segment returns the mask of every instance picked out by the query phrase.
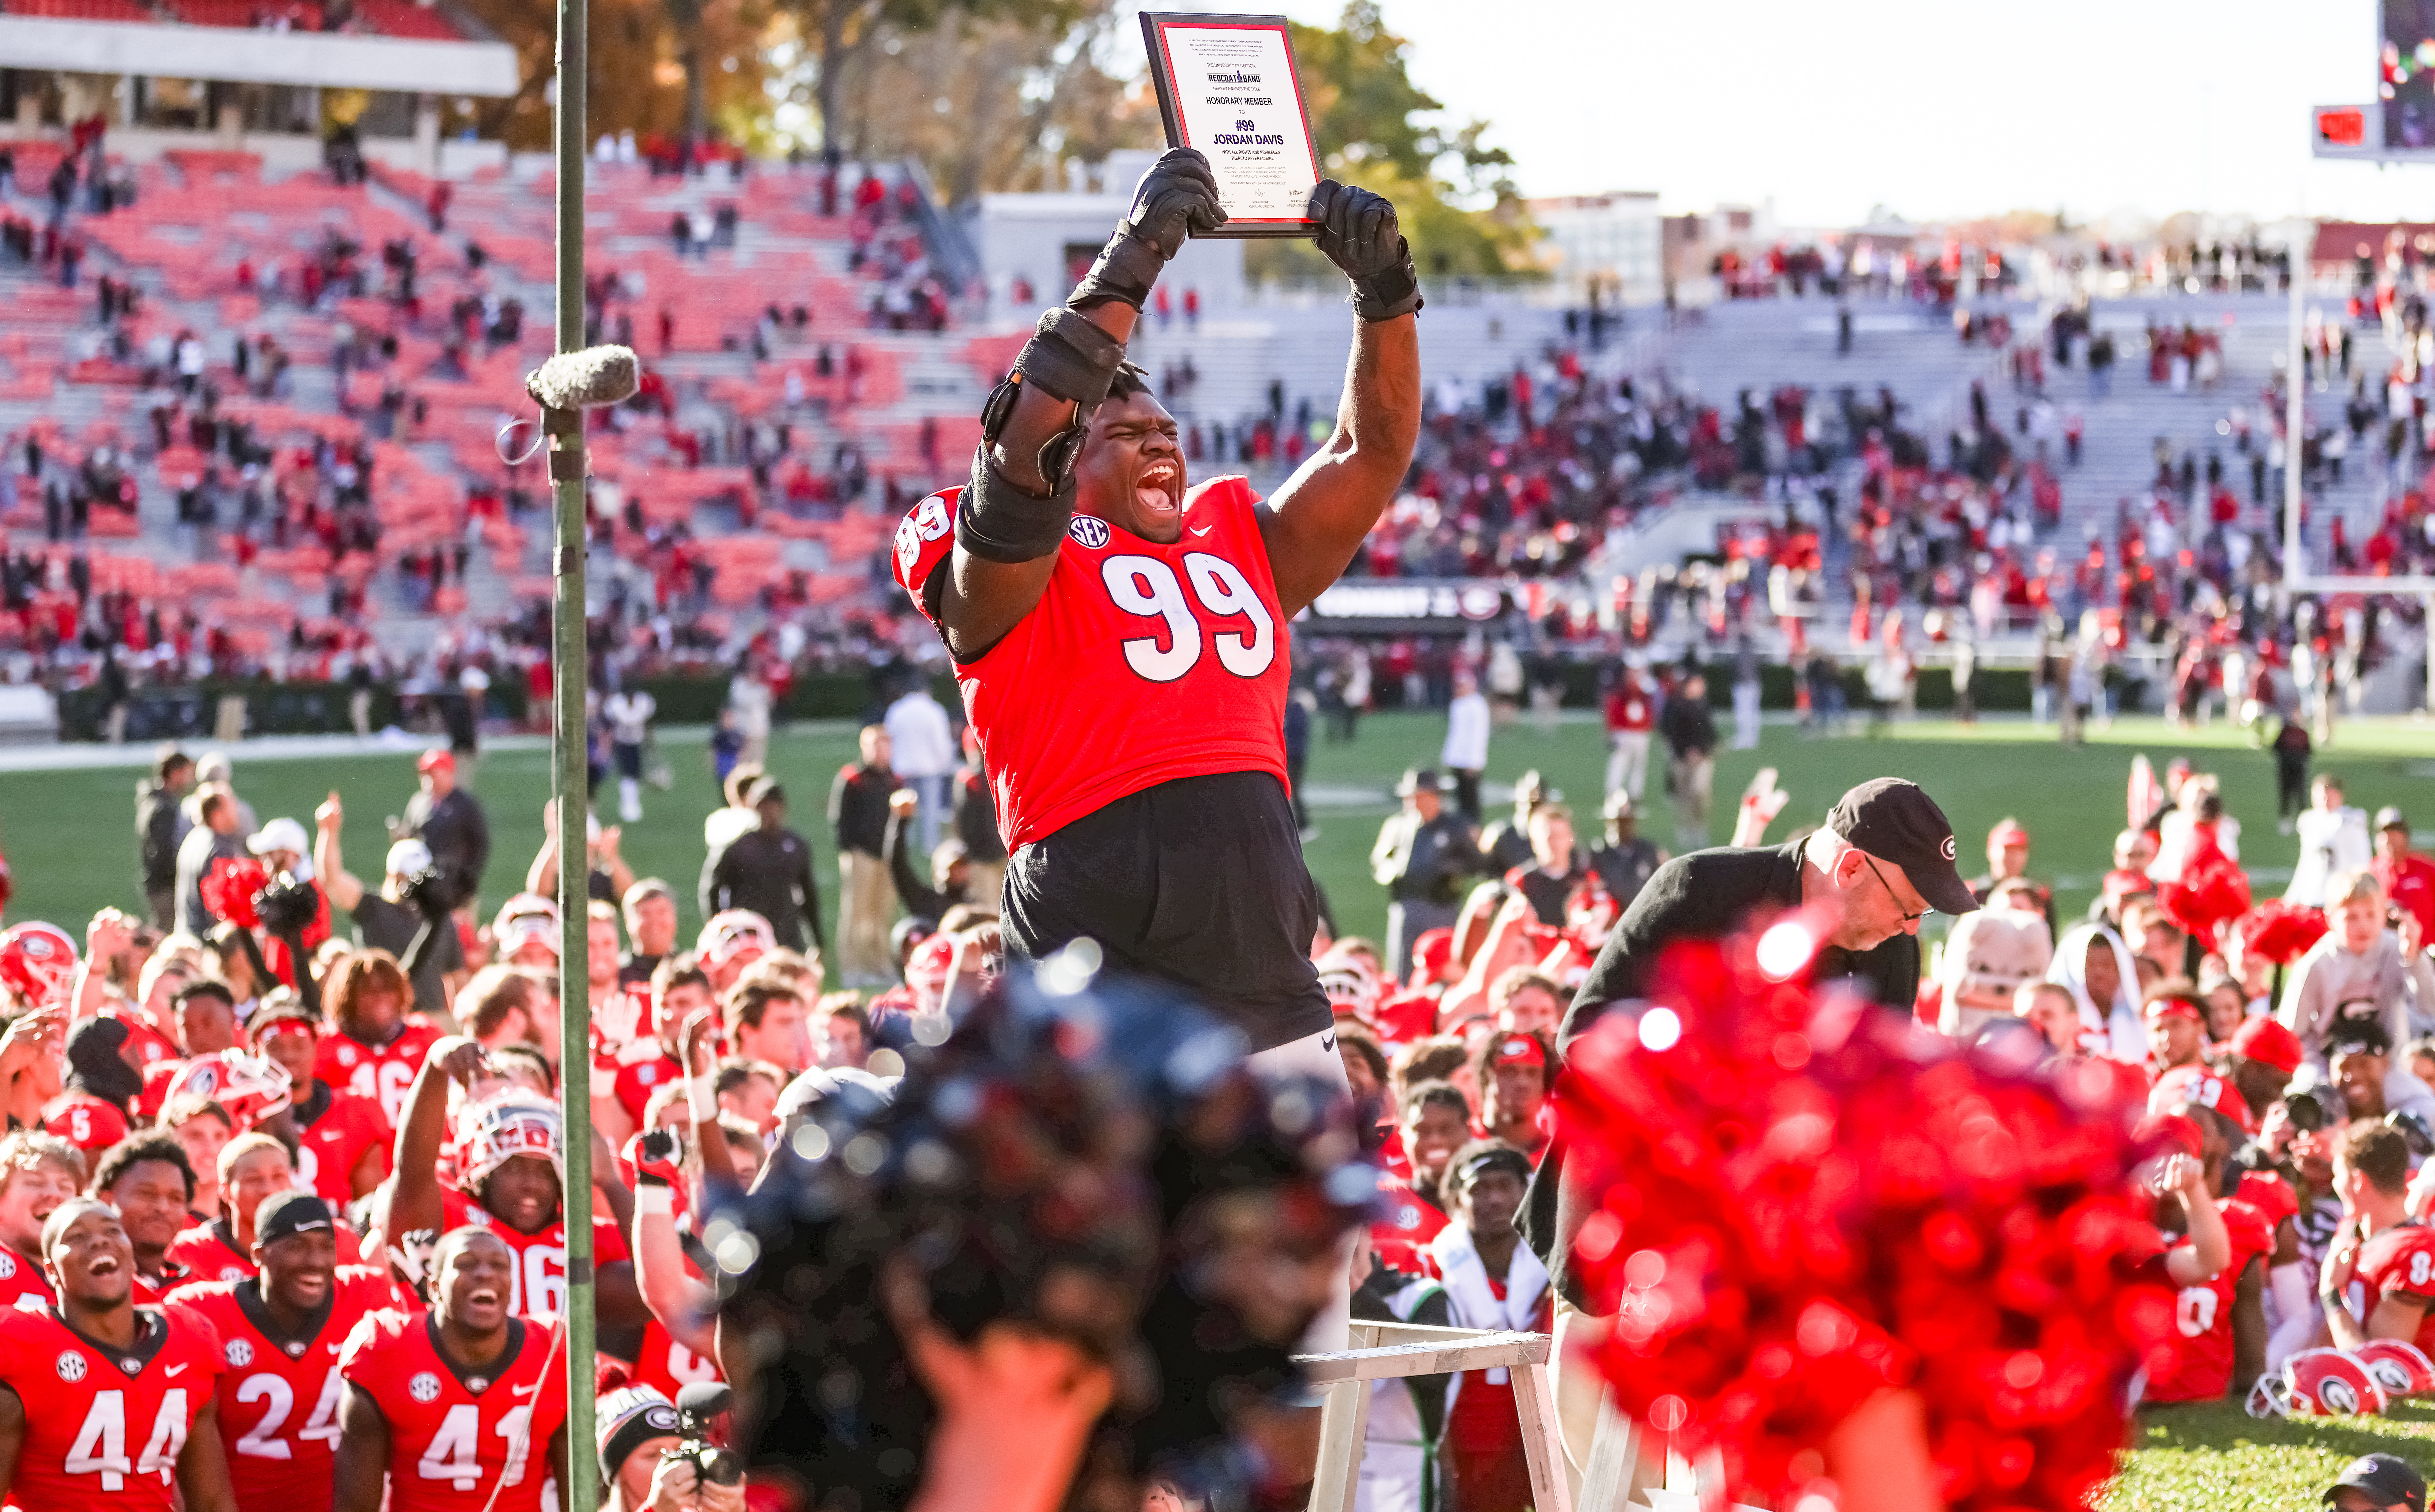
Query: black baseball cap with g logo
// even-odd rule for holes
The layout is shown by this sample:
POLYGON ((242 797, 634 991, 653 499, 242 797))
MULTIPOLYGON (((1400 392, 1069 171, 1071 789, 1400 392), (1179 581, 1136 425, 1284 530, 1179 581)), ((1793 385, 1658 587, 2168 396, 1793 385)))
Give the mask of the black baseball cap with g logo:
POLYGON ((1846 793, 1828 814, 1823 827, 1871 856, 1898 865, 1922 898, 1937 912, 1956 916, 1977 911, 1979 903, 1956 868, 1957 845, 1953 829, 1939 807, 1916 783, 1888 777, 1862 783, 1846 793))
POLYGON ((2374 1498, 2378 1508, 2406 1507, 2411 1512, 2426 1512, 2426 1489, 2425 1481, 2406 1461, 2393 1454, 2378 1452, 2362 1456, 2346 1467, 2340 1478, 2323 1492, 2321 1501, 2331 1503, 2340 1490, 2355 1489, 2374 1498))

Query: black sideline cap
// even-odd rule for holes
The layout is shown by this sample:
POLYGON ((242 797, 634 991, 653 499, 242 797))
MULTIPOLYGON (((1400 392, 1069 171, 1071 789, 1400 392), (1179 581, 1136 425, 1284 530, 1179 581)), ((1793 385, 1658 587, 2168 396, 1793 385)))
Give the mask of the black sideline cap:
POLYGON ((1980 905, 1955 868, 1957 846, 1952 827, 1935 802, 1915 783, 1896 779, 1876 779, 1847 791, 1826 817, 1824 828, 1871 856, 1899 865, 1911 885, 1935 911, 1953 917, 1973 912, 1980 905))
POLYGON ((287 1191, 264 1199, 256 1213, 256 1242, 265 1246, 284 1238, 309 1231, 335 1231, 335 1221, 327 1202, 316 1194, 302 1191, 287 1191))
POLYGON ((2325 1490, 2320 1501, 2331 1503, 2337 1491, 2347 1488, 2358 1490, 2374 1498, 2379 1507, 2405 1506, 2411 1512, 2426 1512, 2426 1486, 2424 1479, 2404 1460, 2393 1454, 2378 1452, 2362 1456, 2347 1466, 2340 1479, 2325 1490))

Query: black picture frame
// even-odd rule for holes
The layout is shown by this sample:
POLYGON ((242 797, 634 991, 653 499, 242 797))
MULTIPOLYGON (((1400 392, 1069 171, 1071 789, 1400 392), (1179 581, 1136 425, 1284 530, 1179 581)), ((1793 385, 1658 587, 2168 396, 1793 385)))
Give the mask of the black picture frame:
MULTIPOLYGON (((1175 93, 1175 83, 1164 35, 1167 26, 1179 25, 1200 27, 1275 30, 1282 39, 1304 140, 1310 148, 1314 182, 1323 175, 1291 40, 1288 19, 1285 15, 1143 11, 1139 18, 1168 147, 1186 146, 1175 93)), ((1306 238, 1315 235, 1320 224, 1315 220, 1251 220, 1235 217, 1216 231, 1193 235, 1212 239, 1306 238)))

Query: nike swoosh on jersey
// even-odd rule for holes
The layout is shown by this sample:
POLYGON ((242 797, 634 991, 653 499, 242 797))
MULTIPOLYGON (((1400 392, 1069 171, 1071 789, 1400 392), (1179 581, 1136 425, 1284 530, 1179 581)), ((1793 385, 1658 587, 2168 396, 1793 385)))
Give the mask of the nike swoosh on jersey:
POLYGON ((524 1385, 511 1387, 511 1395, 518 1396, 529 1395, 536 1387, 538 1383, 524 1385))
POLYGON ((186 1369, 186 1365, 182 1363, 164 1367, 164 1378, 173 1377, 186 1369))
POLYGON ((1206 536, 1215 526, 1194 527, 1191 532, 1195 537, 1206 536))
POLYGON ((1322 1036, 1322 1050, 1334 1051, 1337 1046, 1337 1036, 1332 1031, 1322 1036))

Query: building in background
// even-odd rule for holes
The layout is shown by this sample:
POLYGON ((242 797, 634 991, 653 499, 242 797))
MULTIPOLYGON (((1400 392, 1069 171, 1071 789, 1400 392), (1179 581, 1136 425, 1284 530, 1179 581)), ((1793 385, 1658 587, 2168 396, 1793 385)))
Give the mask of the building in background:
POLYGON ((1594 299, 1608 305, 1657 303, 1664 298, 1663 223, 1654 191, 1619 191, 1605 194, 1535 198, 1526 202, 1530 218, 1542 230, 1542 260, 1569 299, 1586 303, 1594 299))

